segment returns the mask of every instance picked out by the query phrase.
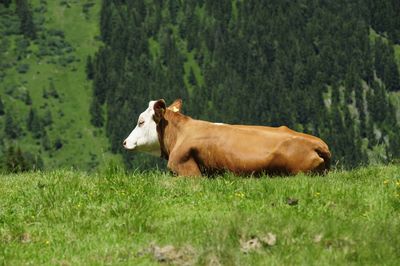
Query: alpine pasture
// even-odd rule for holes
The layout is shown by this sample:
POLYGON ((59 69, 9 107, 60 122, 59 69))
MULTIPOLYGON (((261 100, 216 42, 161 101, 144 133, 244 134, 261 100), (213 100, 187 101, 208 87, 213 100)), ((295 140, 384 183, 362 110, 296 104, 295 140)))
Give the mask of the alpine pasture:
POLYGON ((146 172, 126 173, 117 167, 110 167, 97 173, 62 170, 1 175, 0 198, 0 261, 2 265, 155 265, 162 263, 181 265, 327 265, 331 264, 340 265, 350 264, 363 265, 398 265, 400 256, 400 167, 395 165, 385 166, 369 166, 350 171, 333 171, 325 176, 308 176, 247 178, 229 175, 225 175, 210 179, 204 178, 178 178, 164 172, 146 172))

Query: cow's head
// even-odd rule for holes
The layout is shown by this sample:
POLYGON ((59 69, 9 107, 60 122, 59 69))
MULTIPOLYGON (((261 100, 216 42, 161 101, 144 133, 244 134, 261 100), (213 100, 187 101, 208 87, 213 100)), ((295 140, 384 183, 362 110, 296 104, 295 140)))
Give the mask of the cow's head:
POLYGON ((160 144, 158 138, 157 128, 157 124, 161 121, 167 109, 171 111, 176 112, 180 111, 182 106, 182 101, 179 99, 167 108, 164 99, 154 101, 150 101, 148 107, 145 111, 141 113, 138 119, 137 125, 127 138, 124 140, 123 145, 125 149, 144 152, 149 153, 153 155, 160 156, 160 144))

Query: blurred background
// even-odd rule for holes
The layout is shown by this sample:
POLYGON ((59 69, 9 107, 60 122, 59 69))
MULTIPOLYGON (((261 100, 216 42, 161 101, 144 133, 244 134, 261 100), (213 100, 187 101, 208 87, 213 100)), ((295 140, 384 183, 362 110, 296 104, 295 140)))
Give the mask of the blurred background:
POLYGON ((165 164, 159 159, 127 152, 122 149, 121 142, 135 126, 139 114, 146 109, 150 100, 164 98, 169 104, 178 97, 184 100, 183 112, 195 118, 227 123, 255 124, 273 126, 285 125, 293 129, 319 136, 327 142, 333 153, 334 165, 341 168, 349 168, 372 163, 399 162, 400 154, 400 5, 398 0, 347 0, 329 1, 307 0, 290 1, 238 0, 149 0, 143 1, 101 0, 0 0, 0 170, 14 172, 35 169, 74 168, 85 170, 94 170, 110 164, 119 165, 129 169, 163 168, 165 164))

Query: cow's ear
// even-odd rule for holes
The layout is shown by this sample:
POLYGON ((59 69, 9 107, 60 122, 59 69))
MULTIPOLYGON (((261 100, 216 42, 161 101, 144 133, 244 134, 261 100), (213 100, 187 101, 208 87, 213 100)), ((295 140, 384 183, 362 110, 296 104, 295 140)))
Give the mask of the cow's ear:
POLYGON ((161 99, 156 101, 153 107, 154 111, 154 121, 158 124, 163 117, 166 109, 166 104, 164 99, 161 99))
POLYGON ((174 112, 180 112, 182 108, 182 99, 177 99, 167 108, 170 110, 174 112))

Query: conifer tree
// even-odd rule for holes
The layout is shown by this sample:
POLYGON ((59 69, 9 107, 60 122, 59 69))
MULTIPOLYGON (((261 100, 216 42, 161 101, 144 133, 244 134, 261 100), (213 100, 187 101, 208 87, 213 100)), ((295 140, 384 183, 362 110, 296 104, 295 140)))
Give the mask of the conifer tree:
POLYGON ((5 156, 4 164, 4 168, 9 172, 15 172, 17 168, 16 154, 13 146, 11 145, 10 145, 7 150, 5 156))
POLYGON ((94 69, 91 55, 87 56, 86 62, 86 66, 85 71, 86 69, 86 75, 88 80, 92 80, 94 77, 94 69))
POLYGON ((56 99, 59 98, 59 95, 56 88, 54 83, 52 79, 49 84, 49 88, 48 93, 51 97, 56 98, 56 99))
POLYGON ((46 111, 43 117, 42 122, 43 126, 49 126, 53 123, 51 111, 50 110, 46 110, 46 111))
POLYGON ((63 144, 61 138, 57 137, 54 143, 54 148, 57 150, 61 149, 63 146, 63 144))
POLYGON ((31 39, 35 39, 36 37, 36 29, 33 21, 33 17, 32 12, 28 3, 27 0, 16 0, 16 10, 20 20, 20 29, 22 34, 31 39))
POLYGON ((43 88, 42 92, 42 96, 44 99, 48 99, 49 95, 49 94, 46 88, 43 88))
POLYGON ((43 126, 42 122, 35 109, 33 108, 31 108, 27 119, 27 129, 32 132, 34 138, 40 138, 43 134, 43 126))
POLYGON ((23 171, 27 171, 29 167, 24 157, 20 148, 18 147, 16 151, 14 147, 15 146, 10 145, 7 150, 5 157, 5 167, 6 171, 13 173, 21 172, 23 171))
POLYGON ((400 126, 396 126, 393 131, 389 133, 389 145, 388 149, 391 159, 393 160, 397 159, 398 161, 400 158, 400 134, 397 133, 400 132, 400 126))
POLYGON ((388 90, 393 91, 399 91, 400 89, 400 83, 399 70, 397 66, 395 61, 392 59, 393 60, 389 60, 387 64, 385 64, 384 69, 384 76, 383 78, 387 86, 388 90))
POLYGON ((34 170, 43 170, 44 168, 44 162, 41 156, 40 155, 36 155, 35 158, 35 159, 33 167, 34 170))
POLYGON ((101 127, 104 125, 104 121, 102 108, 98 100, 94 97, 91 104, 90 108, 91 120, 90 120, 93 126, 94 125, 96 127, 101 127))
POLYGON ((374 128, 374 124, 370 119, 367 123, 367 133, 368 143, 368 147, 371 148, 377 144, 377 140, 374 128))
POLYGON ((20 148, 18 147, 15 153, 15 158, 17 165, 16 172, 20 172, 27 171, 28 169, 28 164, 20 148))
POLYGON ((14 119, 10 111, 7 111, 5 115, 5 121, 4 132, 6 136, 7 137, 11 139, 16 139, 19 135, 19 129, 18 125, 14 122, 14 119))
POLYGON ((332 126, 331 138, 331 142, 329 143, 331 147, 334 160, 339 161, 339 163, 343 164, 344 162, 346 148, 345 137, 347 137, 343 135, 343 132, 345 132, 345 127, 340 110, 337 104, 333 104, 333 102, 332 101, 331 116, 332 126))
POLYGON ((101 10, 100 15, 100 30, 102 39, 105 43, 109 43, 111 40, 112 23, 113 11, 114 6, 113 8, 112 0, 102 0, 101 10))
POLYGON ((49 151, 51 148, 51 143, 48 135, 46 130, 44 130, 44 134, 41 139, 41 144, 43 148, 45 151, 49 151))
POLYGON ((31 108, 30 109, 27 120, 27 129, 30 131, 32 131, 32 128, 33 120, 36 119, 36 113, 35 109, 31 108))
POLYGON ((24 101, 26 105, 31 105, 32 104, 32 100, 29 92, 28 90, 26 94, 25 93, 25 97, 24 101))
POLYGON ((108 85, 112 83, 113 78, 110 77, 112 74, 111 58, 110 57, 111 54, 107 48, 101 47, 96 55, 95 68, 94 73, 93 86, 94 98, 97 98, 100 104, 104 104, 106 99, 107 89, 111 87, 108 85))
POLYGON ((3 101, 2 100, 0 96, 0 116, 4 115, 5 114, 3 101))

